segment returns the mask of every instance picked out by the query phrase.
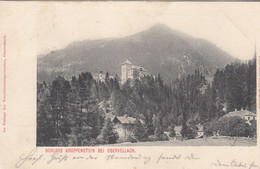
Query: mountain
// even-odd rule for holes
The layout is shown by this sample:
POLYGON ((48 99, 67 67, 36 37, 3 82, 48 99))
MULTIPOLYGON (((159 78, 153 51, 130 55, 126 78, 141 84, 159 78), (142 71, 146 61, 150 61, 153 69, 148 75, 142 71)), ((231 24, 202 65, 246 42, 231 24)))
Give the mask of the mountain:
POLYGON ((82 72, 88 71, 91 72, 98 72, 101 70, 104 72, 108 72, 112 75, 121 74, 121 64, 127 59, 135 65, 141 66, 147 69, 151 74, 156 75, 160 73, 166 82, 170 82, 178 77, 188 73, 193 73, 195 69, 199 69, 202 72, 213 72, 218 68, 223 67, 228 63, 232 62, 234 58, 211 43, 205 40, 192 37, 161 24, 157 24, 147 30, 141 32, 133 35, 122 38, 93 40, 86 40, 72 43, 63 49, 51 52, 49 54, 38 57, 38 80, 44 80, 44 74, 57 71, 62 71, 68 76, 82 72))

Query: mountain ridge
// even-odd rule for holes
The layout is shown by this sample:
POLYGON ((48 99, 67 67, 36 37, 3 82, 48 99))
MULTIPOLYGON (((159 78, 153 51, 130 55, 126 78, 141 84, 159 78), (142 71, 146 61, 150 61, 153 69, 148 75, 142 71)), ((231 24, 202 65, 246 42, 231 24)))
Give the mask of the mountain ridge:
POLYGON ((68 75, 71 75, 86 71, 93 72, 103 71, 108 72, 112 75, 116 74, 120 75, 121 65, 126 59, 130 60, 133 64, 145 67, 150 73, 156 75, 159 73, 170 83, 175 79, 187 73, 192 73, 197 69, 203 72, 208 71, 213 71, 218 68, 223 67, 227 64, 235 60, 231 55, 215 46, 215 45, 203 39, 195 38, 161 24, 157 24, 148 29, 122 38, 111 38, 92 40, 86 40, 74 42, 68 45, 64 48, 50 53, 42 57, 38 58, 38 70, 43 70, 54 71, 65 66, 68 75))

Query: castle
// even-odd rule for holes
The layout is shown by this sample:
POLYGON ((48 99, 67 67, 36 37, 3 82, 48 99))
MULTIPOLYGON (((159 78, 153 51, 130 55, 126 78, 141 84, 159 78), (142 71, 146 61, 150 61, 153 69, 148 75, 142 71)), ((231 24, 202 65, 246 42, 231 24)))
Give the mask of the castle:
POLYGON ((145 68, 138 66, 133 65, 130 61, 126 60, 126 61, 122 63, 121 70, 121 84, 124 84, 128 79, 131 80, 138 78, 141 78, 147 75, 149 75, 149 74, 145 68))

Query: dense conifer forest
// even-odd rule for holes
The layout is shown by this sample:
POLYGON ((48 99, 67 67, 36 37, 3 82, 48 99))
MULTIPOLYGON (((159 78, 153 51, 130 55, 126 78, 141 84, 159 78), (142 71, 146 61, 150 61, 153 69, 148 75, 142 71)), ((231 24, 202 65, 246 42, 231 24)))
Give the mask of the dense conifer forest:
MULTIPOLYGON (((73 77, 68 82, 64 77, 59 76, 51 82, 37 82, 37 146, 86 146, 100 144, 112 144, 118 142, 118 135, 113 129, 113 123, 110 117, 115 116, 128 116, 137 119, 134 125, 134 135, 128 140, 141 141, 146 141, 152 138, 155 140, 168 140, 163 132, 168 131, 174 136, 174 126, 182 126, 181 134, 184 139, 194 138, 194 133, 197 124, 205 125, 205 132, 210 133, 210 129, 214 122, 227 113, 236 109, 246 109, 252 112, 256 113, 256 60, 255 58, 247 63, 236 62, 216 71, 212 81, 207 80, 207 73, 196 70, 193 74, 189 74, 177 79, 171 84, 164 83, 165 79, 159 74, 156 77, 152 76, 148 76, 120 85, 118 75, 111 79, 108 72, 104 82, 96 81, 93 77, 91 73, 86 72, 73 77)), ((246 132, 254 132, 251 126, 246 132)), ((245 133, 239 134, 246 137, 245 133)))

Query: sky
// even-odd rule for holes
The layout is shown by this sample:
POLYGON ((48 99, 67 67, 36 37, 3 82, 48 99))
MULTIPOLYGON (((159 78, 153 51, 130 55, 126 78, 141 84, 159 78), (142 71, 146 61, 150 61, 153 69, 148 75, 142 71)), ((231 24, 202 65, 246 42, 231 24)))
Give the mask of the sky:
POLYGON ((26 25, 22 31, 33 31, 32 36, 38 54, 46 54, 54 50, 62 49, 72 42, 88 39, 117 38, 133 34, 147 29, 158 23, 163 24, 187 34, 193 37, 208 40, 233 56, 242 60, 251 59, 254 55, 255 50, 257 14, 259 4, 253 3, 227 2, 223 3, 217 2, 158 2, 78 2, 47 2, 29 3, 25 8, 31 9, 27 11, 16 6, 13 10, 14 14, 10 14, 9 19, 13 17, 17 20, 22 19, 17 24, 21 26, 26 25))

